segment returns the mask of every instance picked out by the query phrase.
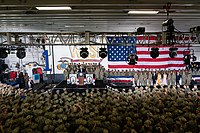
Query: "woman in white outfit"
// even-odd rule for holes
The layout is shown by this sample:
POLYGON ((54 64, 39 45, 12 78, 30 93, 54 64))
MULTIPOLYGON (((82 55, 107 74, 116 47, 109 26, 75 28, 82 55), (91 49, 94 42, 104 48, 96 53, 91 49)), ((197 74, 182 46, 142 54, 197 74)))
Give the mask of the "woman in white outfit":
POLYGON ((163 79, 162 83, 163 87, 165 85, 167 85, 167 75, 165 71, 163 74, 163 79))

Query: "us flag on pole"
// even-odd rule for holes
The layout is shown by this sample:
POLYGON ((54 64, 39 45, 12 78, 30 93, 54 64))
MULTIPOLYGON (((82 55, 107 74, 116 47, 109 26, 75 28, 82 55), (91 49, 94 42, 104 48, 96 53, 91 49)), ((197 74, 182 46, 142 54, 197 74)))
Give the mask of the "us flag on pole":
POLYGON ((133 37, 130 38, 126 37, 127 38, 120 37, 116 38, 118 37, 112 38, 114 37, 108 37, 107 40, 111 43, 112 40, 112 45, 108 45, 108 68, 111 69, 133 69, 137 70, 152 69, 162 69, 160 70, 167 69, 174 70, 185 69, 185 65, 183 60, 184 54, 184 50, 188 48, 184 46, 178 46, 177 54, 178 55, 174 58, 169 57, 169 46, 159 46, 159 57, 158 57, 155 59, 153 59, 150 55, 151 47, 143 46, 138 46, 136 47, 130 46, 116 45, 118 44, 126 42, 128 44, 134 44, 135 42, 135 38, 133 37), (133 65, 128 65, 127 63, 127 59, 129 54, 133 54, 136 53, 138 57, 138 59, 137 64, 133 65))

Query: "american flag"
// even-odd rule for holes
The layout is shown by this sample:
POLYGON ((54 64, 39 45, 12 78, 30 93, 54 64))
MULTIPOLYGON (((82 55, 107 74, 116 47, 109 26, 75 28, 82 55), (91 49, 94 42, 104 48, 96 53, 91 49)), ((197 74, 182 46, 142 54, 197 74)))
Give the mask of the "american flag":
POLYGON ((108 68, 111 69, 133 69, 137 70, 152 69, 162 69, 160 70, 167 69, 176 70, 181 69, 185 69, 185 65, 183 61, 184 54, 184 50, 188 48, 184 46, 178 46, 177 55, 177 57, 173 58, 169 57, 169 46, 159 46, 159 57, 158 57, 155 59, 153 59, 150 55, 151 47, 145 46, 136 46, 138 47, 128 46, 119 45, 117 44, 125 42, 128 44, 133 44, 135 43, 135 39, 134 37, 130 38, 126 38, 126 40, 123 38, 122 37, 118 38, 108 37, 108 41, 112 41, 112 45, 108 45, 108 68), (127 62, 127 58, 129 54, 134 54, 132 53, 136 53, 138 57, 138 60, 136 65, 128 65, 127 62))

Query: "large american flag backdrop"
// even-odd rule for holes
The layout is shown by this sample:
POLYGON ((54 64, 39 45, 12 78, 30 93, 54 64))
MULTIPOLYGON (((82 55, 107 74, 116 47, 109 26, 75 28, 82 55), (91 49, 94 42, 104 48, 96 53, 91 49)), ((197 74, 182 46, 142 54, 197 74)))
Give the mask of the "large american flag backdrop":
POLYGON ((185 65, 183 61, 184 54, 183 56, 183 54, 185 49, 187 49, 187 47, 182 46, 178 46, 177 55, 177 57, 173 58, 169 57, 169 46, 159 46, 159 57, 158 57, 155 59, 153 59, 150 55, 151 47, 145 46, 131 46, 119 45, 120 43, 135 44, 135 40, 136 41, 134 37, 107 37, 108 42, 113 43, 107 46, 108 50, 108 68, 111 69, 133 69, 137 70, 152 69, 170 69, 172 70, 177 69, 175 70, 181 69, 185 69, 185 65), (138 60, 136 65, 128 65, 127 62, 127 58, 130 53, 136 53, 138 57, 138 60))

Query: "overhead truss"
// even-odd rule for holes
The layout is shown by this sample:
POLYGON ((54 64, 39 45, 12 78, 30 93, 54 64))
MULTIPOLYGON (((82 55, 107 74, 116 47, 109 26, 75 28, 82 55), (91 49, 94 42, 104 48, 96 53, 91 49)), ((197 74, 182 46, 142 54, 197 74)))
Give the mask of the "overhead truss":
MULTIPOLYGON (((160 45, 164 44, 165 45, 164 41, 163 41, 165 38, 161 32, 151 33, 147 33, 140 35, 135 34, 137 33, 98 33, 88 32, 84 32, 82 33, 0 33, 0 44, 3 45, 113 45, 117 43, 115 42, 117 41, 108 40, 108 37, 112 37, 113 40, 116 40, 116 38, 121 38, 125 37, 130 38, 134 38, 135 40, 135 44, 138 45, 160 45)), ((200 38, 199 34, 183 33, 176 33, 175 36, 174 42, 176 45, 199 44, 200 40, 200 38)), ((130 45, 125 41, 121 42, 116 44, 127 45, 130 45)))

